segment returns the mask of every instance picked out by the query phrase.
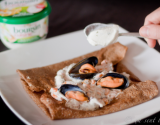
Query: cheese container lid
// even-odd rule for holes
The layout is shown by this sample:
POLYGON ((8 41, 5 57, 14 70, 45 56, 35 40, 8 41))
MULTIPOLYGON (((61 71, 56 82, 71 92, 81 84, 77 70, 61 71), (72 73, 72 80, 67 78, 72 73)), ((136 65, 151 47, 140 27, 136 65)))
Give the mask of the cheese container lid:
POLYGON ((2 13, 1 13, 2 9, 0 8, 0 23, 13 24, 26 24, 34 22, 44 18, 50 14, 51 12, 51 7, 49 3, 45 1, 44 0, 44 4, 39 3, 38 5, 26 6, 28 7, 24 6, 26 7, 17 7, 10 10, 8 9, 3 9, 3 11, 5 11, 6 12, 7 10, 9 14, 10 14, 9 12, 12 11, 14 11, 14 14, 12 15, 6 16, 1 14, 4 14, 2 13), (34 13, 24 14, 17 14, 18 12, 18 10, 22 10, 20 12, 26 11, 31 12, 31 11, 34 13), (37 10, 39 11, 41 12, 37 12, 37 10), (45 4, 45 8, 44 6, 45 4), (38 6, 38 10, 37 8, 38 6), (15 12, 14 10, 15 8, 15 12), (17 10, 17 13, 16 12, 17 10))

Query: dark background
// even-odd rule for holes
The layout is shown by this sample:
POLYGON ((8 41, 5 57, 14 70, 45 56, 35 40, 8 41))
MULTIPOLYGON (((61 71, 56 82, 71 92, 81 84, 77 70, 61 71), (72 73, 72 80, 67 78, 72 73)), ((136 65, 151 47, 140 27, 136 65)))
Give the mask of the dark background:
MULTIPOLYGON (((127 30, 131 32, 138 32, 140 27, 143 25, 145 17, 160 6, 160 0, 152 0, 148 1, 144 0, 135 1, 129 0, 79 0, 48 0, 51 5, 52 9, 49 20, 49 32, 47 38, 53 37, 59 35, 70 32, 81 30, 87 25, 91 23, 97 22, 106 23, 114 23, 119 25, 127 30)), ((23 125, 24 123, 19 120, 10 110, 4 103, 0 97, 0 114, 1 112, 0 124, 8 124, 23 125)), ((143 119, 138 123, 132 123, 138 125, 139 124, 144 123, 149 124, 149 119, 153 119, 156 118, 155 123, 158 123, 158 119, 160 118, 160 112, 157 113, 147 118, 143 119)), ((9 50, 0 42, 0 52, 7 50, 9 50)), ((157 44, 155 48, 156 50, 160 52, 160 46, 157 44)))

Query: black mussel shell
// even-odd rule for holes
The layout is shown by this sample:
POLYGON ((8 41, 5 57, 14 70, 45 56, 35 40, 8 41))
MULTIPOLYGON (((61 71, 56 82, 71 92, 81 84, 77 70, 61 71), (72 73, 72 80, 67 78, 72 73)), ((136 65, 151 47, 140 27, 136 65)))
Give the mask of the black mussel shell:
MULTIPOLYGON (((116 78, 123 78, 124 79, 124 83, 120 86, 113 89, 124 89, 128 87, 129 85, 129 79, 125 76, 121 74, 117 73, 107 73, 106 75, 101 78, 104 78, 108 76, 110 76, 116 78)), ((100 79, 99 78, 99 80, 100 80, 100 79)), ((107 86, 107 88, 108 88, 108 87, 107 86)))
POLYGON ((79 91, 83 93, 85 93, 80 89, 82 88, 80 88, 76 85, 67 84, 63 84, 59 89, 60 93, 61 92, 64 96, 66 92, 69 91, 79 91))
POLYGON ((87 63, 90 64, 95 67, 97 65, 98 61, 97 57, 93 56, 92 57, 86 58, 77 63, 75 66, 73 66, 69 72, 69 74, 72 78, 81 79, 81 80, 93 78, 94 75, 96 75, 96 73, 89 73, 83 74, 79 74, 79 70, 81 67, 83 65, 87 63))

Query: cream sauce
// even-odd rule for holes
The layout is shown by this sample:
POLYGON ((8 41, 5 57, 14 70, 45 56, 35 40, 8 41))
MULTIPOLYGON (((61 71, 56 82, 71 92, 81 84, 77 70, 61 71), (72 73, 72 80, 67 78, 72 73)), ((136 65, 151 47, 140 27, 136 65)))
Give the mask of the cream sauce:
POLYGON ((74 99, 70 99, 70 100, 66 102, 65 106, 73 109, 87 111, 93 111, 99 108, 99 107, 103 107, 103 103, 102 105, 96 98, 91 98, 89 102, 85 101, 86 102, 80 102, 74 99))
POLYGON ((102 28, 98 28, 94 30, 91 32, 90 33, 87 38, 87 39, 91 45, 95 46, 99 45, 106 46, 110 44, 115 42, 117 40, 119 31, 118 30, 118 25, 113 25, 111 26, 107 26, 102 28))
MULTIPOLYGON (((109 62, 105 60, 104 59, 101 63, 101 65, 98 65, 95 67, 98 72, 98 74, 91 79, 79 80, 75 79, 70 77, 68 73, 70 70, 75 64, 75 63, 65 67, 57 72, 57 76, 55 78, 56 88, 60 88, 62 86, 60 85, 67 84, 78 85, 84 92, 89 98, 90 101, 89 102, 85 101, 86 102, 80 102, 74 99, 68 99, 62 94, 58 91, 54 91, 54 88, 51 88, 50 92, 52 96, 52 97, 60 101, 62 101, 62 99, 65 99, 66 101, 66 107, 67 107, 78 110, 93 111, 104 106, 108 104, 121 93, 121 90, 119 89, 111 89, 103 88, 100 86, 98 85, 97 87, 95 79, 96 80, 97 80, 102 77, 107 73, 109 72, 113 72, 113 68, 112 63, 109 62), (55 96, 52 95, 57 95, 55 96)), ((130 76, 126 73, 122 73, 127 77, 129 77, 130 76)))

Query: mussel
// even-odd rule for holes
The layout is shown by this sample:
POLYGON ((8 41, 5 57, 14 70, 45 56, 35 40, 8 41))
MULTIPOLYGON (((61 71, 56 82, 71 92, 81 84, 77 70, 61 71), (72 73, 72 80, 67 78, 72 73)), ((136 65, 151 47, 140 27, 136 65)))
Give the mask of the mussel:
POLYGON ((98 61, 97 57, 93 56, 92 57, 86 58, 77 63, 77 64, 70 69, 69 74, 72 78, 81 79, 81 80, 93 78, 94 74, 95 76, 97 72, 95 72, 97 71, 93 68, 97 65, 98 61), (88 68, 88 69, 86 68, 87 66, 88 68))
POLYGON ((124 89, 128 87, 129 85, 129 79, 125 76, 121 74, 117 73, 108 73, 105 75, 97 81, 97 85, 99 85, 103 87, 115 89, 124 89))
POLYGON ((88 101, 89 99, 87 96, 78 86, 69 84, 66 84, 62 85, 59 89, 59 90, 65 97, 70 98, 76 99, 78 101, 88 101))

